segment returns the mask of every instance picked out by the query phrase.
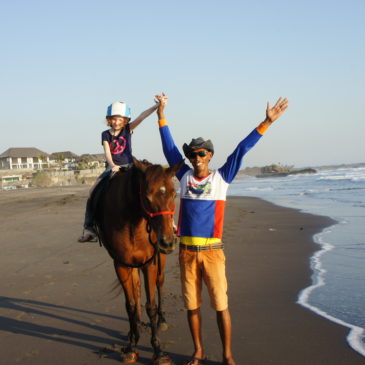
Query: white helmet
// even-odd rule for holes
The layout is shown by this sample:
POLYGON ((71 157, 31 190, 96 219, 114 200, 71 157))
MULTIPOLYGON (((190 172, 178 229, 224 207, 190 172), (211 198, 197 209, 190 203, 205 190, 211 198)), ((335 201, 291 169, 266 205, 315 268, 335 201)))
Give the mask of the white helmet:
POLYGON ((107 117, 117 116, 126 117, 130 119, 131 119, 131 112, 129 107, 126 103, 122 102, 115 102, 108 106, 106 116, 107 117))

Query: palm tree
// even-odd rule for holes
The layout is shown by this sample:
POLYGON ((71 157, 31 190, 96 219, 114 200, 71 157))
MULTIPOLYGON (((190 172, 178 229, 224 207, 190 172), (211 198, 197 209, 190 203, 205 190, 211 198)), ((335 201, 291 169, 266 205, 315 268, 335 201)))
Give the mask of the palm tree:
MULTIPOLYGON (((46 154, 42 153, 40 154, 39 154, 38 158, 40 162, 39 165, 39 169, 42 169, 43 167, 43 162, 47 162, 47 158, 46 154)), ((48 164, 45 166, 48 167, 48 164)))
POLYGON ((65 158, 63 153, 60 153, 56 155, 56 161, 59 166, 60 170, 63 166, 64 160, 65 158))

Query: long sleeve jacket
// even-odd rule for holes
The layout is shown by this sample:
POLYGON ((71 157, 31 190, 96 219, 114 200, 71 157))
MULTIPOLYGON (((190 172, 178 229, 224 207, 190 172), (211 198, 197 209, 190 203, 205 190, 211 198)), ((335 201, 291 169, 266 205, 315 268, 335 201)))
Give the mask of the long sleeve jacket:
MULTIPOLYGON (((217 243, 221 242, 223 232, 224 214, 227 190, 229 185, 234 179, 242 164, 243 157, 260 139, 267 128, 262 123, 240 142, 224 164, 201 180, 194 176, 194 172, 186 163, 182 166, 176 175, 180 183, 180 208, 178 226, 178 233, 181 243, 195 245, 201 245, 217 243)), ((179 162, 184 159, 175 144, 165 119, 159 121, 159 128, 164 154, 170 166, 179 162)))

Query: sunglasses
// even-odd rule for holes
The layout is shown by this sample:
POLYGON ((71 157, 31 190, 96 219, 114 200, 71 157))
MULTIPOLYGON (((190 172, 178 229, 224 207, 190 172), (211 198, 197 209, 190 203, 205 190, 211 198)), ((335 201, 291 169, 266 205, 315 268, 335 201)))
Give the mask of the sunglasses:
POLYGON ((193 159, 197 157, 197 156, 202 157, 206 157, 208 153, 208 151, 204 150, 196 152, 191 152, 189 155, 189 159, 193 159))

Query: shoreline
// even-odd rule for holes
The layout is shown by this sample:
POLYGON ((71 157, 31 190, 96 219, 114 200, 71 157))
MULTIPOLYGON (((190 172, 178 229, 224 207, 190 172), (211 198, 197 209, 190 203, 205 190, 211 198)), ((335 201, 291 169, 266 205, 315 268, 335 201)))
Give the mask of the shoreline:
POLYGON ((311 265, 313 268, 313 277, 312 284, 304 289, 299 293, 297 303, 302 306, 309 309, 316 314, 332 322, 342 326, 348 329, 348 335, 346 336, 346 340, 350 347, 361 355, 365 357, 365 351, 364 344, 362 341, 365 335, 364 329, 358 326, 349 323, 331 315, 315 306, 310 304, 308 300, 311 292, 316 289, 326 284, 325 280, 323 276, 326 271, 323 267, 320 257, 335 248, 332 244, 324 242, 322 235, 330 231, 331 227, 335 226, 341 222, 337 221, 331 226, 326 228, 321 232, 317 234, 312 239, 321 246, 321 249, 314 253, 311 257, 311 265))
MULTIPOLYGON (((65 187, 0 192, 0 233, 2 248, 0 259, 1 288, 0 307, 0 341, 4 363, 44 364, 51 361, 55 364, 104 364, 120 363, 120 347, 127 340, 128 326, 123 299, 113 288, 116 279, 112 263, 105 249, 94 243, 80 244, 75 241, 80 234, 88 186, 65 187)), ((322 364, 341 365, 363 364, 364 358, 347 345, 348 329, 321 317, 297 303, 299 292, 312 284, 310 259, 320 246, 313 241, 313 236, 331 224, 331 219, 278 206, 257 198, 228 197, 226 211, 224 236, 229 294, 229 303, 233 326, 233 353, 237 364, 263 365, 268 364, 292 365, 322 364)), ((171 328, 160 336, 164 348, 170 355, 175 364, 180 364, 189 357, 193 350, 180 291, 177 249, 167 260, 165 287, 166 316, 171 328)), ((206 292, 204 292, 202 309, 203 321, 203 339, 208 357, 207 365, 220 365, 221 347, 214 311, 210 309, 206 292)), ((140 359, 136 364, 148 364, 152 356, 148 332, 145 326, 139 343, 140 359)), ((144 307, 143 322, 147 322, 144 307)))
MULTIPOLYGON (((313 253, 310 257, 310 266, 312 270, 312 283, 307 287, 302 289, 298 294, 297 303, 305 308, 322 317, 347 329, 349 333, 345 336, 345 340, 351 348, 365 358, 365 348, 362 338, 365 338, 365 332, 364 328, 358 326, 345 321, 330 314, 309 303, 310 293, 314 290, 327 284, 323 276, 326 272, 319 258, 336 247, 332 244, 327 242, 323 239, 323 235, 331 232, 332 228, 342 223, 341 221, 332 216, 311 212, 307 210, 299 208, 294 208, 280 204, 263 198, 253 197, 254 199, 258 199, 278 207, 292 209, 300 213, 327 218, 331 221, 331 225, 324 227, 321 231, 314 234, 312 238, 315 243, 319 245, 319 249, 313 252, 313 253)), ((245 196, 232 195, 232 198, 241 198, 245 196)))
MULTIPOLYGON (((307 288, 312 285, 312 276, 315 274, 311 267, 312 259, 316 253, 321 252, 323 247, 320 243, 315 241, 315 236, 321 235, 327 229, 338 223, 333 218, 304 212, 294 208, 289 208, 278 205, 259 198, 235 197, 228 197, 234 200, 237 199, 244 199, 245 203, 250 202, 262 203, 262 208, 257 211, 261 215, 254 218, 265 221, 267 217, 271 217, 268 221, 266 228, 270 232, 268 235, 275 235, 279 230, 276 226, 276 224, 285 228, 293 230, 292 224, 298 219, 297 243, 304 243, 306 248, 301 247, 303 257, 301 259, 299 263, 302 267, 302 286, 298 285, 296 291, 293 292, 292 303, 285 303, 285 307, 289 304, 293 311, 294 305, 298 305, 302 310, 295 308, 295 312, 303 318, 307 317, 307 313, 301 310, 308 311, 301 303, 297 303, 301 293, 307 288), (287 225, 281 221, 288 215, 292 218, 291 223, 287 225), (271 215, 274 209, 276 216, 271 215), (303 223, 308 220, 308 226, 303 223), (264 206, 269 203, 269 207, 264 206), (277 212, 275 208, 280 209, 277 212), (303 276, 306 276, 304 281, 303 276)), ((319 316, 316 312, 309 310, 309 313, 315 318, 306 318, 306 321, 314 320, 318 319, 318 324, 325 326, 327 334, 325 336, 330 343, 330 338, 334 333, 330 329, 337 332, 344 347, 349 346, 345 339, 350 335, 348 326, 344 326, 340 323, 332 322, 327 318, 319 316)), ((347 358, 339 359, 336 351, 327 358, 323 353, 323 360, 317 362, 313 359, 308 361, 297 359, 292 362, 297 364, 306 363, 320 364, 324 363, 339 364, 343 363, 354 364, 358 361, 363 361, 363 357, 351 347, 351 350, 355 355, 354 359, 347 358)), ((301 337, 303 342, 302 346, 291 344, 297 353, 303 351, 303 356, 307 355, 305 349, 301 347, 307 345, 314 347, 319 344, 314 344, 313 340, 309 340, 309 336, 315 336, 314 332, 309 335, 305 335, 304 328, 301 337)), ((283 236, 294 237, 288 232, 283 232, 283 236)), ((322 343, 324 353, 328 343, 322 343)), ((265 273, 267 279, 271 277, 269 273, 265 273)), ((288 291, 288 286, 279 290, 283 290, 288 291)), ((290 261, 285 260, 285 266, 290 261)), ((291 249, 288 245, 285 249, 291 249)), ((268 271, 273 268, 267 267, 268 271)), ((246 217, 253 220, 251 216, 246 217)), ((287 325, 286 330, 291 326, 287 325)), ((229 211, 228 205, 226 210, 229 211)), ((279 333, 281 331, 273 331, 279 333)), ((293 271, 290 268, 289 272, 293 271)), ((339 346, 339 344, 333 347, 339 346)))

